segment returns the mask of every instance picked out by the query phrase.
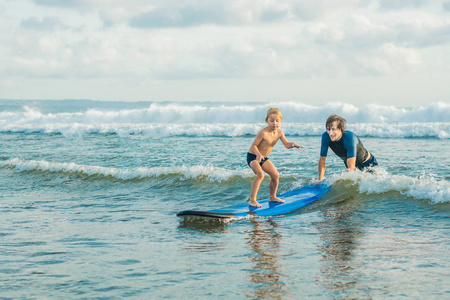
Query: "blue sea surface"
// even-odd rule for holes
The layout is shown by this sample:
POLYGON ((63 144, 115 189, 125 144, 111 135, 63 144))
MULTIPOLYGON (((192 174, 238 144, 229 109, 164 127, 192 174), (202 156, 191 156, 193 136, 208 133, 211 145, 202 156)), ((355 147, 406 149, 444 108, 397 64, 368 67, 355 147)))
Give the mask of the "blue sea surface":
MULTIPOLYGON (((382 299, 386 298, 443 299, 450 297, 450 225, 450 159, 446 149, 450 149, 450 104, 434 103, 427 107, 399 108, 371 106, 372 114, 367 116, 365 108, 348 110, 348 105, 315 107, 296 103, 177 103, 68 101, 26 101, 4 100, 0 102, 0 133, 2 144, 0 155, 0 252, 0 299, 162 299, 210 299, 382 299), (223 222, 205 219, 190 220, 177 217, 176 212, 194 209, 205 210, 239 204, 249 200, 250 187, 254 177, 246 162, 246 153, 258 131, 264 127, 265 110, 276 105, 283 111, 283 129, 288 139, 306 147, 302 151, 287 149, 279 142, 269 157, 280 173, 279 194, 310 184, 317 176, 320 141, 326 117, 333 112, 346 116, 350 130, 358 134, 366 147, 377 159, 380 165, 373 173, 357 172, 342 173, 345 164, 331 152, 327 160, 326 179, 335 184, 330 192, 318 201, 289 214, 268 218, 248 218, 223 222)), ((261 185, 258 199, 268 198, 268 176, 261 185)))

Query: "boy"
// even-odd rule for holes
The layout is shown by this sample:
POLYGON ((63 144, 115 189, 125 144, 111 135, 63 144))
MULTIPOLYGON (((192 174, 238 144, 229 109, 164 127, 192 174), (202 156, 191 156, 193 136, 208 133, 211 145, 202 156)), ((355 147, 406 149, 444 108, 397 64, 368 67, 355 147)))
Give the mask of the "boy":
POLYGON ((279 139, 281 140, 285 147, 289 149, 294 147, 300 150, 303 147, 287 140, 283 132, 280 128, 282 121, 281 111, 276 108, 271 108, 267 111, 267 115, 265 120, 268 126, 260 131, 256 137, 247 154, 247 163, 256 175, 256 177, 251 186, 251 194, 249 204, 250 206, 261 207, 261 204, 256 201, 257 195, 260 185, 264 178, 264 172, 270 175, 271 179, 269 186, 270 190, 270 194, 269 201, 278 202, 285 202, 276 196, 279 180, 279 173, 267 156, 268 156, 279 139))

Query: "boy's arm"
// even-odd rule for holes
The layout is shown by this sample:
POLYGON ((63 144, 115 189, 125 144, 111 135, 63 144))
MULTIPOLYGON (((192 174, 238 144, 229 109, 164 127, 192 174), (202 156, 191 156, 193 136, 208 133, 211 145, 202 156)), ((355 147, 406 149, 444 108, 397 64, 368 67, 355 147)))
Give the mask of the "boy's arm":
POLYGON ((289 142, 286 138, 284 132, 280 130, 281 132, 280 139, 283 144, 287 149, 296 148, 300 150, 305 147, 297 145, 295 142, 289 142))
POLYGON ((259 132, 251 146, 250 149, 257 157, 256 159, 259 164, 264 158, 262 154, 260 152, 258 148, 258 147, 263 139, 264 138, 264 134, 262 130, 261 132, 259 132))

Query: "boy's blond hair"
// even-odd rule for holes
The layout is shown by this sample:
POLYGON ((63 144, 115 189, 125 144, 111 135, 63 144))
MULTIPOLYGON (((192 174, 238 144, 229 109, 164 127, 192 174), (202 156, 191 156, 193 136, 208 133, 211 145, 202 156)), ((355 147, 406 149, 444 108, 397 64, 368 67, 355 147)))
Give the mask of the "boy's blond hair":
POLYGON ((265 121, 267 122, 268 119, 271 114, 275 114, 279 116, 282 122, 282 115, 281 111, 277 108, 271 108, 267 111, 267 115, 265 121))

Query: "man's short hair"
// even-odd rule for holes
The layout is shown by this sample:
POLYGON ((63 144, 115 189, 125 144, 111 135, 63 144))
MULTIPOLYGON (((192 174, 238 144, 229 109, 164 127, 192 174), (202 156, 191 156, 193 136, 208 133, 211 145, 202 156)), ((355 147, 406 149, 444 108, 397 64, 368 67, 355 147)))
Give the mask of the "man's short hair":
POLYGON ((346 119, 335 114, 332 114, 327 118, 326 123, 325 125, 327 130, 331 129, 332 123, 336 121, 337 128, 339 129, 343 132, 345 132, 346 128, 346 123, 347 123, 346 119))

